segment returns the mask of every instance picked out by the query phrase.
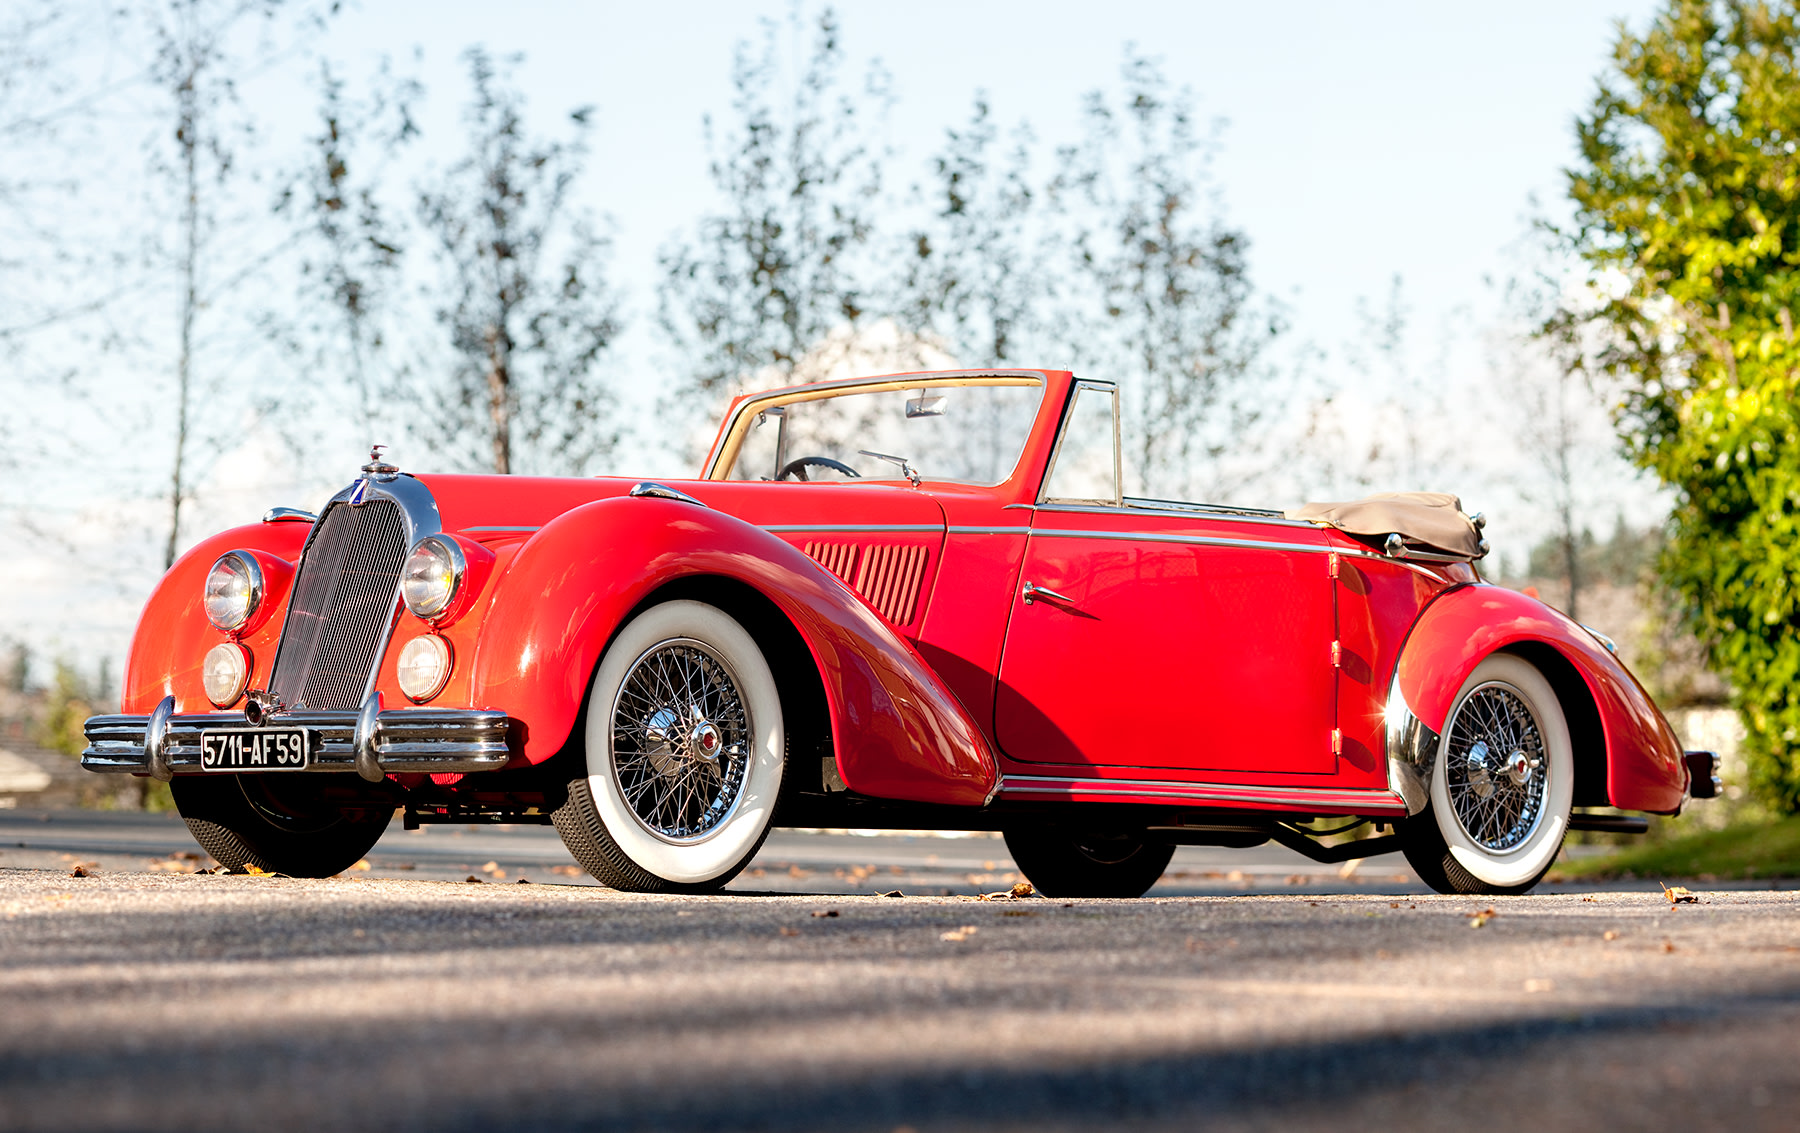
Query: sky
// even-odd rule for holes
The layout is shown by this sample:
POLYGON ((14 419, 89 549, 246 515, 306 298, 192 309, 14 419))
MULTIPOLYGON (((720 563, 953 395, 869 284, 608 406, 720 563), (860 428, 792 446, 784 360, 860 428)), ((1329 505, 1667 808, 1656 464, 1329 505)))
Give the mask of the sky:
MULTIPOLYGON (((1442 386, 1479 449, 1487 341, 1500 318, 1493 282, 1518 269, 1517 248, 1535 216, 1562 218, 1563 167, 1573 158, 1572 122, 1591 98, 1622 19, 1641 29, 1657 6, 1642 0, 1520 2, 1502 5, 1423 3, 1030 3, 915 0, 906 4, 841 4, 842 41, 855 72, 875 58, 892 75, 895 105, 872 139, 897 152, 891 169, 915 171, 984 90, 1000 123, 1025 120, 1044 143, 1075 138, 1082 94, 1115 84, 1126 43, 1160 60, 1173 83, 1191 88, 1202 116, 1222 123, 1215 175, 1225 218, 1249 238, 1249 266, 1256 286, 1287 303, 1295 336, 1312 343, 1348 389, 1369 381, 1345 346, 1365 327, 1358 305, 1383 301, 1398 276, 1417 336, 1418 365, 1442 386)), ((728 110, 734 45, 791 12, 788 3, 381 3, 365 0, 337 17, 316 47, 356 80, 388 55, 425 81, 423 160, 449 163, 462 136, 456 118, 466 84, 459 54, 471 45, 524 56, 516 77, 536 128, 555 133, 566 110, 592 104, 597 124, 583 200, 614 220, 613 282, 625 289, 631 326, 618 361, 631 389, 649 389, 666 358, 650 329, 658 250, 714 205, 701 120, 728 110)), ((101 589, 73 581, 64 546, 13 559, 20 578, 0 598, 0 636, 29 639, 40 654, 121 657, 154 574, 137 571, 101 589)), ((317 505, 323 485, 284 483, 281 462, 248 455, 219 475, 191 533, 251 520, 270 504, 317 505)), ((1490 513, 1490 537, 1521 549, 1544 531, 1544 514, 1509 488, 1505 454, 1450 488, 1490 513)), ((1592 492, 1598 526, 1610 527, 1612 510, 1638 523, 1654 521, 1659 498, 1616 461, 1596 474, 1592 492)), ((245 91, 273 138, 309 130, 311 106, 298 84, 279 75, 245 91)), ((89 498, 74 544, 88 562, 105 552, 108 533, 89 498)), ((368 441, 348 433, 321 441, 342 454, 346 483, 368 441)), ((619 472, 672 475, 667 456, 643 452, 619 472)))

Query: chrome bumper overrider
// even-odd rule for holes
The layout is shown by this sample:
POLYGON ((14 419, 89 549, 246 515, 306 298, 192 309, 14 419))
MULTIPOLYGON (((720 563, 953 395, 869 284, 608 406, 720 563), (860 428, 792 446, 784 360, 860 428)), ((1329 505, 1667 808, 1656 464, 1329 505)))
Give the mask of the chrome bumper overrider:
MULTIPOLYGON (((410 708, 383 712, 378 696, 372 696, 360 712, 296 710, 269 719, 270 729, 304 729, 311 733, 309 771, 354 771, 373 782, 397 772, 450 773, 498 770, 510 761, 509 717, 501 711, 436 708, 410 708)), ((208 728, 246 728, 245 715, 233 712, 174 715, 172 698, 167 698, 149 715, 101 715, 88 719, 83 730, 89 745, 80 759, 83 767, 94 772, 147 774, 165 781, 176 774, 201 773, 201 733, 208 728)))

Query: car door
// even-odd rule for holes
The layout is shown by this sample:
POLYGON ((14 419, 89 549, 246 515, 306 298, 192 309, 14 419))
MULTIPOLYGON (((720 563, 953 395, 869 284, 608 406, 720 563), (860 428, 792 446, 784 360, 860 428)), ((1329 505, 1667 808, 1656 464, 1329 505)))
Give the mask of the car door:
POLYGON ((1322 532, 1278 517, 1180 507, 1124 506, 1118 494, 1116 393, 1100 383, 1082 383, 1068 414, 1028 541, 1003 653, 995 706, 996 736, 1008 758, 1036 764, 1143 769, 1321 774, 1334 771, 1335 621, 1329 547, 1322 532))

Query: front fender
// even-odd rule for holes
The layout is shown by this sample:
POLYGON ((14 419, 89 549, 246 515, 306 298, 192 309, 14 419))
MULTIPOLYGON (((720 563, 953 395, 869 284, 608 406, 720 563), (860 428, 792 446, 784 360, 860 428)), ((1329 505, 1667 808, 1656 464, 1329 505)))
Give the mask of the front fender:
POLYGON ((523 721, 524 754, 533 764, 546 760, 565 744, 588 693, 588 683, 604 650, 626 617, 657 590, 679 579, 701 576, 728 578, 752 587, 774 603, 796 627, 822 674, 840 777, 850 789, 876 797, 968 805, 982 805, 997 782, 996 758, 979 729, 919 654, 838 579, 790 545, 755 526, 700 505, 648 497, 617 497, 579 506, 550 521, 526 542, 500 580, 480 633, 473 669, 474 698, 523 721))
POLYGON ((1414 717, 1440 735, 1459 690, 1478 664, 1490 654, 1504 649, 1526 653, 1547 648, 1571 667, 1592 700, 1604 738, 1607 798, 1614 807, 1657 813, 1678 813, 1686 793, 1686 772, 1679 741, 1647 693, 1625 667, 1587 631, 1565 615, 1521 593, 1489 585, 1470 585, 1447 591, 1427 606, 1414 625, 1396 666, 1395 685, 1414 717))
MULTIPOLYGON (((311 527, 301 522, 245 525, 215 535, 191 547, 159 580, 143 610, 135 629, 123 679, 120 712, 147 715, 164 696, 175 696, 177 713, 213 711, 200 678, 205 652, 228 637, 209 624, 202 605, 205 578, 218 557, 234 548, 261 552, 295 564, 311 527)), ((286 592, 276 592, 266 597, 270 613, 241 639, 252 655, 251 687, 266 684, 285 617, 286 592)))

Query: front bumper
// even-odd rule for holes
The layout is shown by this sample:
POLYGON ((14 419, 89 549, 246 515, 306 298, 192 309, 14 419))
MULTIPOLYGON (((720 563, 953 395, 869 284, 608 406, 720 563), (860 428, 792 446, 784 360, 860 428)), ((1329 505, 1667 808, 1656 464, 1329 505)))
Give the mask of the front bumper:
MULTIPOLYGON (((513 755, 507 738, 513 722, 501 711, 417 707, 383 712, 379 698, 373 696, 360 712, 299 710, 275 716, 267 723, 274 728, 302 728, 312 733, 309 771, 332 772, 354 771, 372 782, 395 772, 461 773, 501 769, 513 755)), ((149 715, 102 715, 89 718, 83 728, 89 745, 81 756, 82 767, 93 772, 146 774, 165 781, 177 774, 201 773, 201 733, 208 728, 246 728, 245 716, 233 712, 175 715, 173 698, 167 698, 149 715)))

